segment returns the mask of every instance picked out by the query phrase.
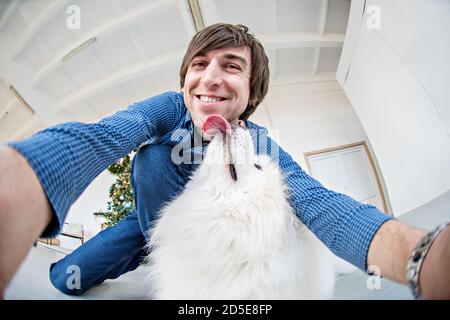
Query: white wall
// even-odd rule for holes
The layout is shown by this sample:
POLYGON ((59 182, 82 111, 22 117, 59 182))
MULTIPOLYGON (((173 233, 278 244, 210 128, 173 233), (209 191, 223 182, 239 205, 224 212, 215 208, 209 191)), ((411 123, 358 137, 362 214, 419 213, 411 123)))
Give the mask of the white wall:
POLYGON ((335 80, 326 82, 310 83, 271 88, 270 92, 264 103, 267 110, 259 109, 251 120, 278 131, 279 135, 277 140, 283 149, 290 153, 297 162, 307 171, 306 161, 304 157, 304 152, 314 151, 325 148, 333 147, 366 140, 366 135, 351 105, 339 84, 335 80))
POLYGON ((395 1, 379 0, 366 1, 366 9, 375 4, 380 12, 380 29, 368 29, 367 18, 373 19, 373 15, 362 16, 363 1, 352 1, 349 25, 337 76, 354 108, 373 147, 385 180, 394 214, 399 215, 414 209, 434 199, 450 189, 450 91, 448 87, 450 80, 450 43, 447 38, 450 29, 450 1, 438 1, 399 0, 395 1))

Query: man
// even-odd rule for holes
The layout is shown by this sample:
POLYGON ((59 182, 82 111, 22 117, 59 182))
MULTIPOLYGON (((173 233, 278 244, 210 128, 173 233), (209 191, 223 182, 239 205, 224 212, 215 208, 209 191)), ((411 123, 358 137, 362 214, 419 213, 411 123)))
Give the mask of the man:
MULTIPOLYGON (((247 120, 267 93, 269 76, 268 61, 263 48, 244 26, 217 24, 209 27, 194 36, 184 57, 180 72, 181 93, 168 92, 133 105, 95 124, 67 123, 47 129, 26 140, 11 143, 0 151, 0 258, 0 293, 4 290, 35 239, 40 235, 51 236, 57 234, 71 205, 94 178, 113 162, 136 148, 141 147, 133 162, 132 182, 135 193, 136 206, 134 211, 117 225, 102 232, 62 260, 51 266, 50 279, 59 290, 69 294, 79 294, 109 278, 115 278, 137 267, 145 253, 143 249, 146 231, 163 204, 181 192, 196 163, 174 163, 172 148, 179 143, 177 132, 185 130, 194 141, 208 114, 219 114, 229 121, 244 120, 247 128, 258 130, 257 151, 274 155, 286 177, 286 182, 292 193, 289 200, 299 218, 336 254, 365 271, 369 265, 378 265, 383 275, 401 283, 406 283, 406 265, 413 248, 426 232, 399 223, 371 206, 361 204, 346 196, 328 190, 309 176, 255 124, 247 120), (67 285, 69 266, 79 266, 81 278, 80 287, 67 285)), ((420 287, 425 297, 448 297, 449 291, 447 270, 450 265, 449 248, 450 240, 448 228, 436 238, 424 262, 420 276, 420 287)), ((197 154, 204 151, 204 145, 188 151, 197 154)))

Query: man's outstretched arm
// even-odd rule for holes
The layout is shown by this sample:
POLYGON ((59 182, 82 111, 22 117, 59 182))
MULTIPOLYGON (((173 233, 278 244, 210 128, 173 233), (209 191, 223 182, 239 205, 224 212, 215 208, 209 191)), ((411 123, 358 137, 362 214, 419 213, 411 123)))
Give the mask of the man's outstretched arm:
MULTIPOLYGON (((317 181, 305 173, 291 157, 268 136, 265 129, 247 121, 247 127, 252 130, 258 136, 257 153, 267 153, 277 160, 285 176, 285 180, 290 190, 289 200, 297 215, 308 227, 333 253, 355 265, 365 272, 371 266, 376 266, 382 276, 403 284, 407 283, 406 276, 407 262, 414 248, 421 238, 425 235, 425 231, 408 226, 381 212, 374 206, 363 204, 345 195, 326 189, 317 181)), ((450 228, 448 227, 436 239, 431 246, 422 266, 418 281, 424 298, 443 298, 450 299, 450 241, 450 228)))
POLYGON ((34 241, 39 237, 52 237, 59 233, 69 209, 94 178, 114 162, 149 140, 168 133, 178 122, 186 111, 181 93, 167 92, 132 105, 126 109, 92 124, 69 122, 51 127, 23 140, 10 142, 7 147, 1 147, 0 170, 0 294, 3 295, 6 287, 34 241))
POLYGON ((0 269, 0 297, 3 298, 4 292, 8 284, 16 271, 26 256, 30 248, 34 242, 40 235, 52 219, 52 210, 38 179, 33 170, 26 160, 18 152, 11 148, 7 147, 0 147, 0 154, 0 269))

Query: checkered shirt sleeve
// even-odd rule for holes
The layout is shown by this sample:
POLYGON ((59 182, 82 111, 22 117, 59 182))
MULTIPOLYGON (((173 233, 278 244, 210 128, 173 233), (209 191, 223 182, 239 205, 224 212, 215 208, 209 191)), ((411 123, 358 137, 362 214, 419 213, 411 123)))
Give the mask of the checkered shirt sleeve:
POLYGON ((119 112, 96 123, 90 124, 75 122, 70 122, 48 128, 24 140, 11 142, 7 145, 14 148, 25 157, 37 175, 54 212, 54 218, 43 233, 42 237, 52 237, 59 233, 69 209, 94 178, 115 161, 123 157, 147 141, 172 130, 182 112, 183 104, 182 97, 177 92, 168 92, 131 105, 125 110, 119 112))

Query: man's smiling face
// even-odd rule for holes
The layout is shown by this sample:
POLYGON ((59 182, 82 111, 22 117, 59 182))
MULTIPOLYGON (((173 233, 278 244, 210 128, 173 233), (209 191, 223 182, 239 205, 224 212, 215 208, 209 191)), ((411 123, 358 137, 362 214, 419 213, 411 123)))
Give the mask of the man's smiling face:
POLYGON ((184 94, 184 100, 195 126, 201 128, 207 116, 214 114, 219 114, 230 122, 236 120, 244 111, 248 104, 250 92, 251 60, 251 50, 247 47, 240 47, 236 48, 230 48, 218 49, 207 52, 204 56, 198 56, 194 57, 189 65, 185 78, 184 86, 182 90, 184 94))

